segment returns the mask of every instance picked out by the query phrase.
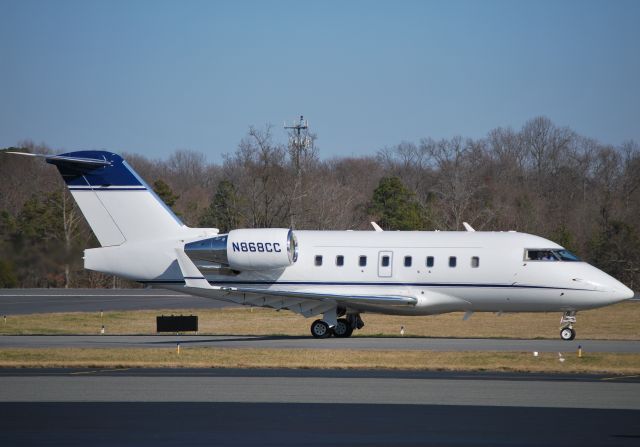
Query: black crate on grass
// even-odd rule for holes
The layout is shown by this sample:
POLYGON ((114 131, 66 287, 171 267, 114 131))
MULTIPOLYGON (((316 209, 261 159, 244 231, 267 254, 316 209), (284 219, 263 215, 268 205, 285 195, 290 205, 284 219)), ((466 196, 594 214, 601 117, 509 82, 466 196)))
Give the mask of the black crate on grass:
POLYGON ((170 315, 172 316, 156 316, 157 332, 187 332, 191 331, 198 332, 198 317, 193 315, 187 316, 180 315, 178 316, 170 315))

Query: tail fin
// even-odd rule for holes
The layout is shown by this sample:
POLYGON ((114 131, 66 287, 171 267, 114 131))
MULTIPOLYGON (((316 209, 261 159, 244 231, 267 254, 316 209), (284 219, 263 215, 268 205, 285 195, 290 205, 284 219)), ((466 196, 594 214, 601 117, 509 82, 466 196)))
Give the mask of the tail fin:
POLYGON ((184 226, 171 210, 164 204, 154 192, 119 155, 104 151, 79 151, 53 156, 45 156, 46 161, 56 166, 101 245, 106 246, 120 245, 126 241, 148 240, 164 237, 178 233, 184 226))

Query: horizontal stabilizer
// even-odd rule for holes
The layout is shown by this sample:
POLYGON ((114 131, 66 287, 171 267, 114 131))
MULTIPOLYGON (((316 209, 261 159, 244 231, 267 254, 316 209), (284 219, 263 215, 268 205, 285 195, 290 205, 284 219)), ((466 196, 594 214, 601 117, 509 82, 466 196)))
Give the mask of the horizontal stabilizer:
POLYGON ((61 165, 65 164, 70 165, 77 165, 91 167, 109 166, 111 163, 105 159, 101 159, 77 157, 58 155, 35 154, 23 152, 16 152, 8 151, 7 154, 44 158, 46 162, 57 165, 61 165))

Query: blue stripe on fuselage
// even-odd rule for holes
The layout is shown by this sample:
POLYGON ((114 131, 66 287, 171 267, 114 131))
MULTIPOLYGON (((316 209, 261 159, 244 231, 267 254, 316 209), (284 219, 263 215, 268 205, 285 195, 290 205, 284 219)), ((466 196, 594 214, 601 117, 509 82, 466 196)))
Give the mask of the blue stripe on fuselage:
POLYGON ((71 191, 149 191, 145 188, 137 187, 117 187, 115 188, 109 187, 110 188, 97 186, 96 187, 86 188, 74 187, 70 186, 69 189, 71 191))
MULTIPOLYGON (((413 287, 460 288, 493 288, 534 289, 566 290, 587 291, 594 291, 591 289, 545 286, 508 284, 458 283, 418 283, 396 282, 316 282, 294 281, 236 281, 226 280, 214 281, 208 280, 209 283, 215 285, 233 285, 237 286, 244 285, 289 285, 312 286, 388 286, 405 287, 409 286, 413 287)), ((147 284, 184 284, 184 280, 154 280, 148 281, 144 280, 136 282, 147 284)))

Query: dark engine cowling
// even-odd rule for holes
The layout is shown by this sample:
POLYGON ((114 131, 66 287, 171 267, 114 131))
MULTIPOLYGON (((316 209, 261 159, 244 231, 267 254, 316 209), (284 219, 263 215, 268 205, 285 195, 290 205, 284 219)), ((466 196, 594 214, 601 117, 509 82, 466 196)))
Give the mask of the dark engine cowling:
POLYGON ((198 268, 207 270, 224 267, 240 271, 281 269, 289 266, 296 262, 298 254, 297 240, 292 230, 288 229, 240 229, 231 231, 227 234, 185 244, 185 252, 198 268))

